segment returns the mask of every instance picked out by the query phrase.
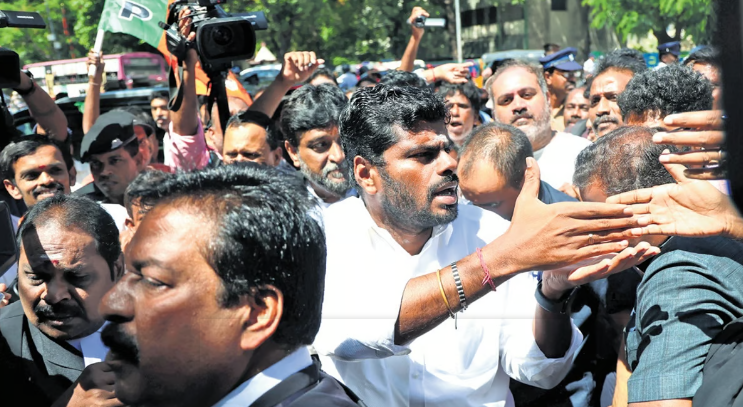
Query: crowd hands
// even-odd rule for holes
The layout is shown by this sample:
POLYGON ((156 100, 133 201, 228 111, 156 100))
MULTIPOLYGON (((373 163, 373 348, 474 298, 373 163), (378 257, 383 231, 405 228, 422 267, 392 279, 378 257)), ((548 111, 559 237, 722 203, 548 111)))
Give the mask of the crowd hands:
MULTIPOLYGON (((274 406, 289 397, 288 405, 357 405, 357 395, 369 405, 482 405, 519 397, 510 380, 541 388, 589 389, 575 406, 599 405, 592 393, 608 392, 613 406, 690 406, 694 392, 642 391, 673 369, 689 369, 684 386, 705 387, 701 369, 714 336, 743 311, 734 305, 741 286, 724 300, 704 298, 718 308, 710 310, 687 298, 694 289, 728 289, 743 277, 720 283, 706 269, 723 268, 732 276, 743 274, 743 219, 729 197, 709 181, 725 178, 723 113, 709 105, 695 111, 657 106, 636 106, 601 87, 608 74, 623 80, 628 92, 648 91, 631 78, 658 80, 619 52, 606 57, 584 89, 588 112, 568 120, 575 80, 558 55, 544 58, 542 70, 514 61, 495 67, 484 86, 492 105, 490 121, 470 74, 472 63, 444 65, 411 73, 424 30, 411 23, 426 11, 416 6, 410 15, 411 37, 399 70, 347 97, 332 77, 317 82, 325 61, 312 51, 286 53, 279 75, 254 101, 229 98, 229 122, 220 123, 218 107, 200 102, 195 86, 196 50, 191 50, 182 65, 183 103, 178 111, 168 111, 169 95, 152 95, 149 114, 132 109, 100 113, 103 72, 102 53, 90 51, 88 64, 97 68, 85 98, 81 159, 90 164, 92 182, 72 193, 75 182, 65 116, 24 74, 20 89, 42 134, 7 146, 0 161, 7 193, 27 206, 18 233, 21 255, 13 278, 0 285, 1 358, 19 369, 3 371, 3 383, 17 385, 10 397, 36 392, 21 405, 86 406, 152 405, 209 406, 268 397, 274 406), (572 361, 600 323, 585 323, 586 311, 606 318, 614 330, 608 345, 618 361, 615 387, 602 378, 586 379, 572 361), (608 313, 612 277, 636 281, 628 293, 632 303, 608 313), (672 356, 658 349, 681 339, 673 335, 688 335, 690 358, 664 369, 663 362, 672 356), (702 319, 712 312, 726 316, 688 330, 671 311, 702 319), (62 355, 71 364, 52 385, 45 367, 62 355), (282 382, 273 389, 257 386, 269 371, 282 382), (297 389, 287 387, 298 371, 312 380, 297 389), (590 290, 601 305, 573 305, 590 290), (675 308, 666 309, 657 298, 678 298, 675 308), (31 361, 22 348, 40 348, 40 356, 31 361), (583 134, 564 134, 583 120, 583 134), (684 238, 726 239, 697 244, 684 238)), ((182 35, 193 38, 188 10, 178 17, 182 35)))

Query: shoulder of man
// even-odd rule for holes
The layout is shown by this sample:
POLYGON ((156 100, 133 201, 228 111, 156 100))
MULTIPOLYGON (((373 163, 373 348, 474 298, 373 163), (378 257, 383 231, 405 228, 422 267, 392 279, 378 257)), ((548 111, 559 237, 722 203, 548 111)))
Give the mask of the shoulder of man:
POLYGON ((592 143, 588 140, 576 135, 564 132, 556 132, 556 133, 551 144, 556 142, 565 147, 570 147, 575 148, 579 151, 592 143))
POLYGON ((87 197, 97 202, 102 202, 106 200, 106 196, 96 187, 94 181, 78 189, 71 194, 77 196, 87 197))
POLYGON ((334 378, 324 373, 320 373, 320 380, 317 385, 284 407, 322 407, 326 406, 339 407, 365 407, 365 404, 349 389, 334 378))
POLYGON ((578 202, 578 200, 554 188, 544 181, 541 182, 539 197, 542 202, 546 204, 551 204, 561 202, 578 202))
POLYGON ((21 342, 23 334, 23 323, 25 315, 20 301, 18 301, 8 305, 0 310, 0 335, 5 339, 13 354, 20 355, 21 351, 21 342))

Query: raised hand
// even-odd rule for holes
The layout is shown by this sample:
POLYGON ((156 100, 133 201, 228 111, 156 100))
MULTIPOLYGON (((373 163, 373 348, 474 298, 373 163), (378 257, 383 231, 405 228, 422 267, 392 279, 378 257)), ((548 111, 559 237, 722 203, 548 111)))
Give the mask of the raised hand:
POLYGON ((650 235, 672 235, 694 237, 721 235, 732 238, 743 239, 743 220, 728 196, 721 193, 707 181, 691 180, 685 176, 685 167, 677 164, 663 164, 678 183, 659 186, 620 194, 607 199, 607 203, 630 204, 634 213, 640 216, 638 220, 640 227, 630 230, 631 236, 650 235))
POLYGON ((426 17, 430 16, 428 12, 422 8, 417 6, 412 9, 410 18, 408 19, 408 23, 411 24, 412 30, 412 35, 415 40, 419 41, 422 37, 426 29, 414 26, 414 22, 417 17, 422 15, 426 17))
POLYGON ((469 68, 474 64, 470 62, 465 63, 451 63, 438 66, 433 70, 436 80, 442 80, 454 84, 462 84, 468 82, 470 78, 470 73, 469 68))
MULTIPOLYGON (((189 16, 193 13, 190 8, 186 7, 181 10, 178 14, 178 25, 180 34, 185 37, 189 41, 196 41, 196 34, 195 30, 192 30, 193 24, 193 19, 189 16)), ((196 49, 190 49, 187 51, 186 62, 187 65, 192 66, 197 62, 198 56, 196 49)))
POLYGON ((280 76, 284 81, 293 85, 307 80, 317 68, 325 62, 323 59, 317 59, 315 52, 301 51, 297 52, 290 52, 284 55, 284 61, 280 76))
POLYGON ((6 293, 7 288, 6 284, 0 283, 0 308, 1 308, 9 304, 9 301, 11 297, 11 293, 6 293))

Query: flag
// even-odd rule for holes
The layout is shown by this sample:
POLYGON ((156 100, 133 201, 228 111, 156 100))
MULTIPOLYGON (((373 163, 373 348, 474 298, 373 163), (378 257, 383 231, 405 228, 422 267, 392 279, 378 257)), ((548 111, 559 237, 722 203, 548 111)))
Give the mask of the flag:
POLYGON ((99 30, 115 33, 123 33, 128 34, 140 39, 154 47, 158 47, 162 38, 164 33, 163 29, 158 26, 158 21, 164 21, 166 17, 168 4, 167 0, 139 0, 135 1, 127 0, 106 0, 104 6, 99 24, 99 30))
MULTIPOLYGON (((158 26, 158 21, 166 22, 168 6, 173 0, 106 0, 99 24, 99 29, 107 32, 128 34, 140 39, 159 50, 171 67, 177 67, 177 61, 168 50, 164 30, 158 26)), ((252 104, 252 100, 234 73, 230 72, 226 81, 227 96, 242 99, 248 105, 252 104)), ((197 95, 207 95, 209 91, 209 78, 197 62, 196 77, 197 95)))

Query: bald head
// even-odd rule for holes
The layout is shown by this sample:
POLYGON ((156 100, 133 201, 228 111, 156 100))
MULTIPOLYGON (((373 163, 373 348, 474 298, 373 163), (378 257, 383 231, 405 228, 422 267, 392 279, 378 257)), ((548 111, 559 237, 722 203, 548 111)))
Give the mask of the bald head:
POLYGON ((474 204, 482 208, 496 213, 506 219, 511 219, 518 195, 522 187, 526 165, 526 158, 533 156, 531 144, 528 138, 522 131, 515 127, 494 122, 476 128, 464 145, 459 160, 458 173, 460 180, 460 187, 465 198, 474 204))

